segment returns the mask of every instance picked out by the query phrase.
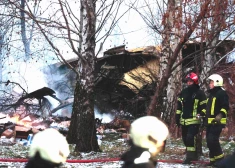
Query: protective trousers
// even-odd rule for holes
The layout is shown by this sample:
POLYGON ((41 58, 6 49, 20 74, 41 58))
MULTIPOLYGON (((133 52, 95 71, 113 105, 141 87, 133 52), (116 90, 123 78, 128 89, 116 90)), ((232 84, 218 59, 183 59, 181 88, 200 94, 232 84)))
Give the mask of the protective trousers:
POLYGON ((209 154, 210 160, 211 162, 215 162, 222 159, 224 156, 224 155, 219 142, 220 133, 222 132, 223 125, 217 124, 213 124, 215 125, 208 125, 206 129, 206 136, 207 146, 209 149, 209 154))
POLYGON ((199 129, 199 125, 195 125, 197 124, 193 125, 182 125, 182 136, 183 142, 186 147, 187 152, 188 151, 192 151, 192 152, 196 151, 196 136, 198 133, 199 129))

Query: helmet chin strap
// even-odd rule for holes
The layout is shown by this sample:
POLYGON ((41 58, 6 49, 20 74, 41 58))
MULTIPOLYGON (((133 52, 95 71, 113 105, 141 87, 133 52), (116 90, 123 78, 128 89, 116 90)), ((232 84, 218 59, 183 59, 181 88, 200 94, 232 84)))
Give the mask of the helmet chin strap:
POLYGON ((136 158, 134 161, 135 165, 136 164, 146 163, 149 162, 150 157, 151 159, 151 155, 148 151, 144 151, 140 156, 141 157, 136 158))

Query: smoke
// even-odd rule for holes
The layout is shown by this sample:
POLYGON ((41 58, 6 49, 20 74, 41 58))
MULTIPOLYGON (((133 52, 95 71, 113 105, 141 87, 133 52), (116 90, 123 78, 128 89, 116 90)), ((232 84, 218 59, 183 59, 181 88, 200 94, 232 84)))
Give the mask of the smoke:
POLYGON ((102 123, 107 123, 111 122, 114 118, 114 116, 112 114, 108 113, 101 113, 95 105, 94 111, 95 113, 95 118, 97 118, 102 119, 102 123))
MULTIPOLYGON (((22 87, 23 88, 29 93, 35 91, 44 87, 48 87, 52 89, 56 92, 56 96, 62 100, 66 100, 74 96, 73 90, 73 86, 69 85, 75 82, 74 81, 68 82, 71 79, 68 79, 66 75, 69 70, 62 68, 61 69, 62 64, 53 64, 49 65, 45 64, 30 64, 25 62, 21 62, 19 67, 15 67, 18 73, 13 74, 10 80, 10 81, 15 82, 20 84, 22 88, 16 86, 16 87, 12 89, 19 94, 19 95, 23 93, 22 87)), ((114 115, 110 113, 105 112, 101 112, 95 105, 94 111, 95 115, 95 118, 103 119, 102 120, 103 123, 107 123, 113 120, 114 119, 114 115)), ((58 110, 52 115, 65 116, 66 116, 70 118, 72 113, 72 105, 68 105, 68 106, 58 110)), ((59 101, 49 96, 45 96, 45 97, 51 104, 52 105, 50 110, 52 110, 60 105, 59 101)))
POLYGON ((24 62, 17 62, 19 63, 15 63, 13 67, 12 65, 10 70, 7 70, 8 74, 4 74, 4 81, 10 80, 8 81, 15 83, 16 83, 20 85, 20 88, 18 85, 14 85, 12 89, 13 89, 14 92, 21 94, 23 93, 23 89, 27 92, 29 93, 39 89, 43 87, 47 87, 47 85, 43 72, 39 69, 42 67, 36 64, 31 64, 24 62))
MULTIPOLYGON (((111 122, 114 118, 114 117, 115 116, 110 113, 101 113, 97 107, 95 105, 94 111, 95 115, 95 119, 96 118, 102 119, 102 123, 107 123, 111 122)), ((70 118, 71 118, 72 109, 72 105, 70 105, 64 108, 59 110, 55 113, 52 115, 58 116, 56 115, 61 116, 66 116, 70 118)))

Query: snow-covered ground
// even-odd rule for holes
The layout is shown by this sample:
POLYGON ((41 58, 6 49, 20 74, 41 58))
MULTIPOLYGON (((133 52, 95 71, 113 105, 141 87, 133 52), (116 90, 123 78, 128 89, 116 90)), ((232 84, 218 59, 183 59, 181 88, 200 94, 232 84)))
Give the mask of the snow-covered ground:
MULTIPOLYGON (((113 162, 97 163, 65 163, 61 168, 95 168, 121 168, 122 164, 122 162, 116 161, 117 162, 113 162)), ((155 168, 200 168, 198 167, 203 168, 203 166, 201 165, 186 165, 171 163, 158 163, 157 167, 155 168)), ((4 162, 0 162, 0 167, 13 168, 24 168, 26 163, 14 163, 4 162)))
MULTIPOLYGON (((70 145, 70 154, 67 160, 85 160, 113 158, 119 158, 125 151, 129 149, 129 145, 128 145, 127 141, 122 138, 122 133, 118 132, 114 130, 105 130, 103 135, 98 136, 100 141, 100 148, 103 152, 78 153, 74 152, 75 145, 70 145)), ((10 162, 1 162, 2 159, 7 158, 11 159, 14 158, 27 158, 29 146, 19 142, 13 143, 9 140, 0 138, 0 167, 11 168, 24 168, 26 163, 10 162)), ((165 151, 164 153, 160 153, 157 157, 157 159, 162 160, 174 160, 178 161, 184 159, 185 146, 183 144, 181 138, 175 139, 170 137, 167 141, 165 151)), ((78 168, 76 167, 83 168, 120 168, 123 162, 119 161, 116 161, 114 162, 106 162, 84 163, 66 163, 60 168, 78 168)), ((225 155, 230 154, 234 151, 235 147, 234 137, 227 139, 221 135, 220 141, 225 155)), ((157 168, 202 168, 206 166, 200 165, 185 165, 173 163, 167 163, 159 162, 157 168)), ((202 147, 203 154, 200 158, 201 161, 209 161, 208 153, 208 149, 206 145, 205 139, 203 139, 203 149, 202 147)))

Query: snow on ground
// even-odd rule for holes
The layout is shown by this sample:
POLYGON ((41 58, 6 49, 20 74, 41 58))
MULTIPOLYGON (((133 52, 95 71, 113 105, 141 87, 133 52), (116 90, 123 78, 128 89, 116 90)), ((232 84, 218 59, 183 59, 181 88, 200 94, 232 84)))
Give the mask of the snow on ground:
MULTIPOLYGON (((74 152, 75 145, 70 145, 70 154, 68 158, 70 160, 85 160, 113 158, 119 158, 125 151, 129 149, 129 146, 126 140, 122 139, 122 133, 114 131, 108 131, 106 130, 102 136, 99 136, 101 152, 80 153, 74 152)), ((9 140, 0 138, 0 159, 9 158, 9 159, 16 158, 27 158, 29 146, 25 145, 22 143, 13 143, 9 140)), ((185 147, 182 142, 181 138, 176 139, 172 138, 169 138, 166 143, 165 153, 160 153, 157 157, 157 159, 162 160, 183 160, 185 156, 185 147)), ((66 163, 60 168, 78 168, 76 167, 83 168, 121 168, 122 163, 120 160, 115 162, 106 162, 84 163, 66 163)), ((235 147, 234 137, 227 139, 221 136, 220 141, 225 154, 229 154, 234 151, 235 147)), ((206 166, 200 165, 186 165, 171 163, 165 163, 159 162, 157 168, 202 168, 206 166)), ((16 162, 12 163, 8 162, 0 162, 0 167, 7 168, 25 168, 25 163, 20 163, 16 162)), ((199 157, 201 161, 209 161, 208 153, 209 153, 208 149, 206 145, 205 139, 203 139, 203 156, 199 157)))
POLYGON ((200 168, 198 167, 202 168, 202 166, 200 165, 192 165, 194 164, 189 165, 185 165, 172 163, 159 163, 157 167, 158 168, 200 168))
MULTIPOLYGON (((117 161, 115 162, 96 163, 65 163, 61 168, 95 168, 121 168, 122 162, 117 161)), ((158 163, 158 166, 155 168, 200 168, 198 167, 202 168, 204 166, 196 165, 186 165, 171 163, 158 163)), ((26 163, 14 163, 0 162, 0 167, 9 168, 24 168, 26 163)))

